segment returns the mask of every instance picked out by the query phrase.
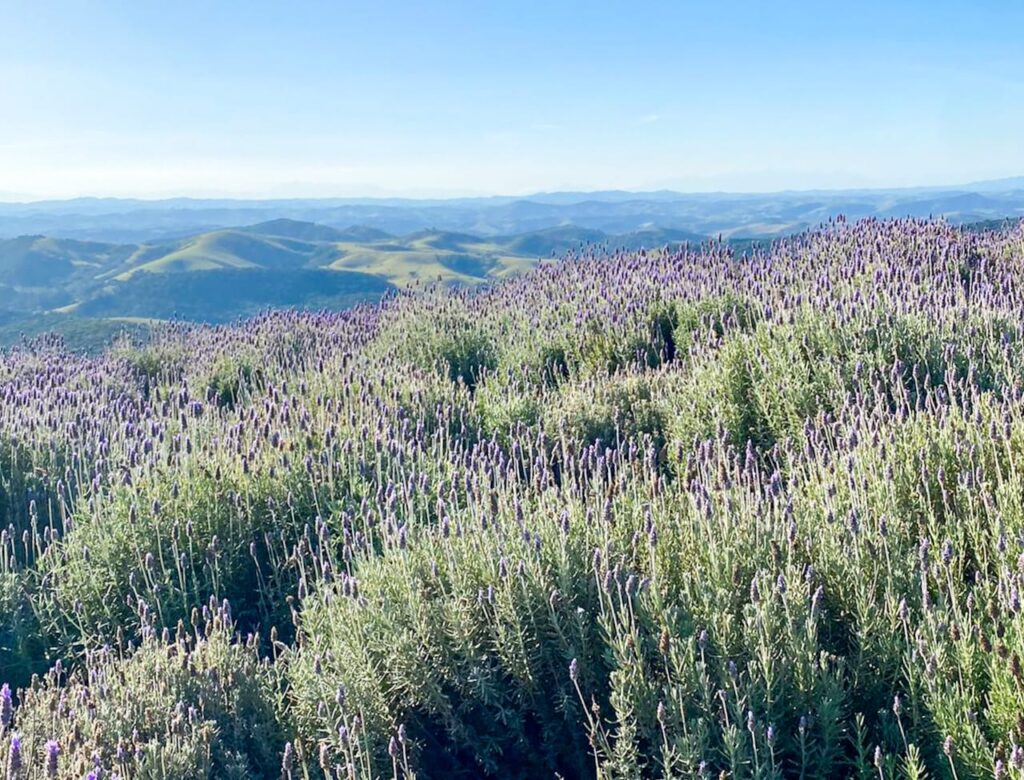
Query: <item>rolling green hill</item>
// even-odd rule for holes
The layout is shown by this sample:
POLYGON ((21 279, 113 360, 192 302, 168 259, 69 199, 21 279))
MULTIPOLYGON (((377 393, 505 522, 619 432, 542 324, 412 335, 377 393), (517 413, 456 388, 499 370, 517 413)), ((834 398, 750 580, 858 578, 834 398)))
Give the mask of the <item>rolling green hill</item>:
POLYGON ((528 270, 536 261, 588 244, 606 244, 612 247, 633 248, 702 240, 702 236, 682 231, 651 229, 611 237, 600 231, 566 226, 509 236, 485 238, 465 233, 429 229, 398 237, 378 230, 358 226, 343 230, 283 218, 247 227, 209 232, 160 245, 140 245, 132 254, 106 272, 105 277, 124 281, 141 272, 164 273, 235 269, 270 270, 327 269, 376 274, 399 286, 427 281, 454 284, 475 284, 528 270))
POLYGON ((285 237, 257 235, 235 230, 225 230, 206 233, 168 246, 164 252, 150 259, 151 253, 147 251, 128 259, 129 268, 115 276, 120 282, 140 272, 161 273, 239 269, 287 270, 308 267, 322 245, 285 237), (146 259, 136 265, 132 261, 146 259))
POLYGON ((488 279, 526 270, 543 254, 550 254, 552 245, 539 238, 540 252, 529 252, 510 241, 508 246, 469 235, 437 231, 423 231, 401 238, 371 229, 355 228, 346 231, 287 220, 275 220, 246 228, 214 231, 159 245, 141 245, 128 255, 122 251, 116 262, 100 266, 96 278, 108 281, 126 282, 141 273, 158 274, 221 271, 231 269, 257 271, 292 271, 322 269, 378 275, 395 284, 405 285, 423 281, 437 281, 449 284, 477 284, 488 279))
POLYGON ((77 277, 84 279, 89 278, 104 268, 122 261, 132 254, 133 247, 40 236, 24 236, 0 242, 0 283, 32 288, 65 284, 77 277))

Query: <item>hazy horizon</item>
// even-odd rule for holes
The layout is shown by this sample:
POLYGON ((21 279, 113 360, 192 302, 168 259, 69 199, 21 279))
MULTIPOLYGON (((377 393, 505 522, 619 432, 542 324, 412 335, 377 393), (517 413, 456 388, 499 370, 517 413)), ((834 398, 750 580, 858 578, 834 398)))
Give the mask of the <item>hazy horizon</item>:
POLYGON ((1024 189, 1024 175, 1008 175, 994 179, 894 186, 834 187, 808 187, 804 188, 733 190, 724 189, 684 190, 667 187, 659 188, 599 188, 584 190, 569 188, 515 192, 487 191, 460 191, 444 193, 422 194, 399 191, 375 191, 371 187, 361 193, 341 194, 266 196, 249 196, 215 192, 194 194, 160 193, 145 195, 102 195, 86 194, 49 198, 20 198, 15 194, 0 192, 0 205, 25 205, 93 200, 159 202, 183 200, 196 201, 235 201, 240 203, 280 201, 385 200, 436 201, 470 199, 485 199, 528 198, 561 194, 577 194, 584 195, 617 192, 641 195, 659 193, 668 193, 684 196, 714 195, 733 196, 762 196, 813 193, 899 192, 908 190, 967 191, 979 185, 997 185, 1002 182, 1012 183, 1014 189, 1024 189))
POLYGON ((1024 123, 1024 56, 1017 42, 1024 6, 972 7, 950 2, 864 3, 855 12, 801 1, 772 6, 740 1, 702 5, 650 1, 622 9, 591 3, 489 5, 455 2, 428 9, 407 1, 392 4, 305 2, 286 9, 269 2, 204 4, 191 0, 160 7, 116 1, 57 0, 43 8, 16 1, 0 8, 0 98, 7 114, 0 126, 0 199, 35 200, 75 197, 442 197, 608 189, 757 192, 934 186, 999 178, 1024 170, 1018 127, 1024 123))

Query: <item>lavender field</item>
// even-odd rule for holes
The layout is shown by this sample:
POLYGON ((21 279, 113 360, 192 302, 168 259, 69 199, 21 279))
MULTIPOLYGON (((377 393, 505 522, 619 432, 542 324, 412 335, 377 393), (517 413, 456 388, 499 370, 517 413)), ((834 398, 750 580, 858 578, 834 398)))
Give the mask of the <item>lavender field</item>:
POLYGON ((839 221, 741 256, 723 245, 606 254, 583 251, 482 291, 411 291, 341 313, 272 313, 233 326, 169 326, 147 344, 116 343, 103 357, 75 356, 51 338, 0 355, 0 742, 7 778, 692 778, 1024 778, 1024 227, 972 233, 936 221, 839 221))

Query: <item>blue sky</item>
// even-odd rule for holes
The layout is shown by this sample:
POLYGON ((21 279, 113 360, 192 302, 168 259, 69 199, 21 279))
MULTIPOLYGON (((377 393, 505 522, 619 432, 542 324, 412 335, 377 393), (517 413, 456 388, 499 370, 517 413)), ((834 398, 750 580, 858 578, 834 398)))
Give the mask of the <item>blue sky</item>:
POLYGON ((761 191, 791 188, 882 186, 953 183, 1024 174, 1024 2, 1002 2, 689 2, 500 2, 348 2, 84 0, 1 0, 0 5, 0 199, 103 195, 156 197, 170 195, 267 196, 517 194, 543 190, 601 188, 761 191))

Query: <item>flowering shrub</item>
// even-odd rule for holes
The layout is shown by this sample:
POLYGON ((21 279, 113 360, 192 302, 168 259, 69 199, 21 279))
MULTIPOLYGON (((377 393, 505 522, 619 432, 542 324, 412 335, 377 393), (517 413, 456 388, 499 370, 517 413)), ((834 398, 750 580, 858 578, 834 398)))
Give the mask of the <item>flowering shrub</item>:
POLYGON ((246 644, 232 640, 231 615, 223 605, 204 606, 196 624, 179 624, 175 636, 148 634, 137 649, 118 652, 105 647, 89 651, 80 667, 70 671, 57 667, 22 691, 22 701, 12 725, 21 741, 22 777, 81 778, 87 775, 144 778, 227 778, 276 777, 284 741, 278 719, 278 690, 273 667, 257 659, 254 637, 246 644))
POLYGON ((0 355, 0 681, 0 759, 9 778, 428 778, 1024 777, 1024 410, 1024 231, 970 232, 934 221, 841 221, 737 256, 724 244, 643 252, 586 250, 481 291, 410 290, 346 312, 273 312, 231 326, 168 325, 147 347, 121 343, 104 356, 80 356, 45 338, 0 355))

